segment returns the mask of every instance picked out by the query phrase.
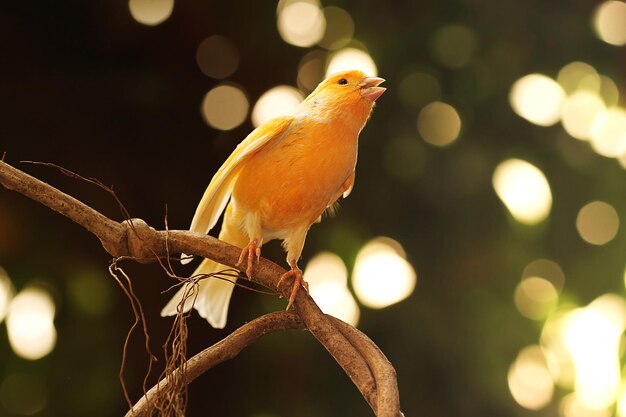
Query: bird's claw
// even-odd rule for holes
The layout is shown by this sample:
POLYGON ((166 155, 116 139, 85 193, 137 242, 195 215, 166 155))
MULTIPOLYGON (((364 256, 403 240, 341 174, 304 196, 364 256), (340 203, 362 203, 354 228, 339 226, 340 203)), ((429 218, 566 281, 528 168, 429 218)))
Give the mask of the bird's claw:
POLYGON ((280 278, 276 287, 280 287, 283 282, 289 278, 293 278, 292 288, 286 310, 290 309, 294 302, 301 286, 303 286, 308 293, 309 288, 308 284, 303 278, 303 273, 298 267, 294 267, 289 271, 283 274, 280 278))
POLYGON ((243 248, 239 258, 236 264, 237 268, 243 266, 244 259, 248 261, 247 262, 246 275, 251 279, 255 262, 255 257, 257 263, 259 262, 261 253, 261 248, 257 246, 257 241, 253 240, 244 248, 243 248))

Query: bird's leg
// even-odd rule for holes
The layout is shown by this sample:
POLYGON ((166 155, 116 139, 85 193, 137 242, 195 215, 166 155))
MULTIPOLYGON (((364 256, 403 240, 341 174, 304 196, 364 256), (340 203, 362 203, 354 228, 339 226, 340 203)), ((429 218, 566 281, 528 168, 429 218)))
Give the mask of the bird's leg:
POLYGON ((292 288, 287 306, 287 310, 293 305, 299 290, 302 285, 308 293, 308 284, 304 281, 302 271, 298 268, 297 263, 302 251, 307 232, 310 225, 305 225, 307 226, 295 230, 292 232, 290 238, 286 241, 287 257, 287 261, 291 268, 292 269, 281 276, 277 285, 278 288, 285 281, 289 279, 293 279, 292 288))
POLYGON ((285 273, 281 276, 277 285, 277 289, 285 281, 291 278, 293 279, 292 288, 286 310, 289 310, 293 304, 296 298, 301 286, 303 286, 308 293, 308 284, 303 278, 303 273, 301 269, 295 263, 291 266, 291 270, 285 273))
POLYGON ((291 270, 284 273, 278 281, 277 288, 285 281, 289 279, 293 279, 289 301, 287 305, 287 311, 292 306, 300 290, 300 286, 303 286, 305 290, 309 291, 309 286, 302 276, 302 270, 298 266, 298 259, 300 259, 304 245, 304 241, 311 225, 309 222, 296 229, 292 230, 288 238, 283 241, 283 245, 287 251, 287 262, 291 268, 291 270))
POLYGON ((252 277, 253 269, 256 256, 256 262, 258 262, 260 258, 261 252, 261 247, 258 243, 256 239, 252 239, 247 246, 243 248, 237 263, 236 266, 242 266, 245 258, 247 262, 246 274, 249 278, 252 277))

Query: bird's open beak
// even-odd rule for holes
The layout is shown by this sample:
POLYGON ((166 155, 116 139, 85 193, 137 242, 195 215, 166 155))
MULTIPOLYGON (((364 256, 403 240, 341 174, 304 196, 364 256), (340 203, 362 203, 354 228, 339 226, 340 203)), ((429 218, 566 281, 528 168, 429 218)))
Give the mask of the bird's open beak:
POLYGON ((383 78, 377 77, 367 77, 358 85, 361 89, 361 93, 362 97, 366 98, 372 101, 374 101, 380 97, 387 89, 383 87, 379 87, 379 83, 380 84, 385 81, 383 78))

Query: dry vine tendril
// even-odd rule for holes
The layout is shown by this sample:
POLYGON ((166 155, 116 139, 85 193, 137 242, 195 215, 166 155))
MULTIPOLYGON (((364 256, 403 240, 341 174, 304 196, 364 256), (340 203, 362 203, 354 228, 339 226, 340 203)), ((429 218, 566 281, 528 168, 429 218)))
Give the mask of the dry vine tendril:
MULTIPOLYGON (((0 160, 0 184, 38 202, 78 223, 98 238, 106 251, 115 258, 128 257, 139 262, 154 262, 160 259, 168 259, 170 254, 185 253, 212 259, 220 263, 234 268, 240 253, 240 249, 222 242, 210 236, 184 231, 169 230, 157 231, 140 219, 129 219, 120 223, 110 219, 76 199, 0 160)), ((266 315, 243 326, 221 341, 204 351, 213 352, 221 350, 234 357, 246 346, 263 335, 270 320, 281 331, 301 324, 318 340, 335 359, 359 390, 378 417, 401 417, 396 375, 394 368, 374 343, 357 329, 332 317, 323 314, 307 293, 300 291, 295 302, 295 313, 287 312, 279 316, 266 315)), ((275 288, 281 275, 286 271, 279 266, 262 258, 255 268, 256 275, 252 281, 269 288, 275 288)), ((168 378, 179 372, 185 387, 195 376, 189 374, 190 364, 200 362, 203 366, 192 369, 201 373, 211 368, 212 354, 198 354, 169 373, 168 378)), ((162 380, 130 410, 128 415, 146 415, 147 407, 154 395, 158 396, 162 380)), ((291 288, 288 284, 278 288, 281 294, 286 297, 291 288)))

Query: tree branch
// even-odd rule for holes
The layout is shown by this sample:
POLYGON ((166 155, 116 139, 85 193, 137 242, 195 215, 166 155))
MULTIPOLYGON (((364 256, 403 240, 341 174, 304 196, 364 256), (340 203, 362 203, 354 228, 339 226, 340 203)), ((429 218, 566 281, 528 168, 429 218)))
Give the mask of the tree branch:
MULTIPOLYGON (((140 219, 127 220, 120 223, 113 221, 90 207, 53 187, 0 160, 0 184, 7 188, 18 192, 60 213, 79 224, 98 237, 106 251, 116 258, 124 256, 133 258, 140 262, 153 262, 159 257, 166 257, 172 254, 185 253, 212 259, 222 264, 235 268, 241 250, 209 236, 187 231, 157 231, 140 219)), ((299 291, 295 304, 296 312, 306 327, 336 360, 357 387, 378 417, 396 417, 401 416, 395 370, 373 342, 357 329, 329 316, 324 315, 306 291, 299 291)), ((252 280, 267 287, 275 288, 281 275, 287 271, 270 261, 262 258, 255 268, 255 275, 252 280)), ((240 334, 249 335, 247 326, 263 326, 268 323, 255 320, 236 331, 230 336, 209 349, 235 349, 236 343, 242 343, 240 334)), ((291 288, 289 283, 283 283, 277 290, 287 299, 291 288)))
POLYGON ((108 252, 115 257, 122 256, 115 253, 115 249, 123 246, 125 237, 125 228, 121 224, 110 219, 80 201, 21 171, 0 160, 0 182, 5 188, 16 191, 42 204, 79 224, 99 238, 108 252))
MULTIPOLYGON (((198 353, 187 361, 184 369, 178 368, 171 373, 175 376, 182 376, 184 384, 188 385, 199 376, 214 367, 237 356, 245 348, 262 337, 282 330, 295 329, 304 329, 305 325, 295 312, 287 311, 268 313, 242 326, 226 337, 212 346, 198 353)), ((150 409, 149 404, 160 392, 166 389, 169 383, 167 377, 160 381, 153 387, 134 405, 133 409, 128 411, 125 417, 145 417, 150 409)))

